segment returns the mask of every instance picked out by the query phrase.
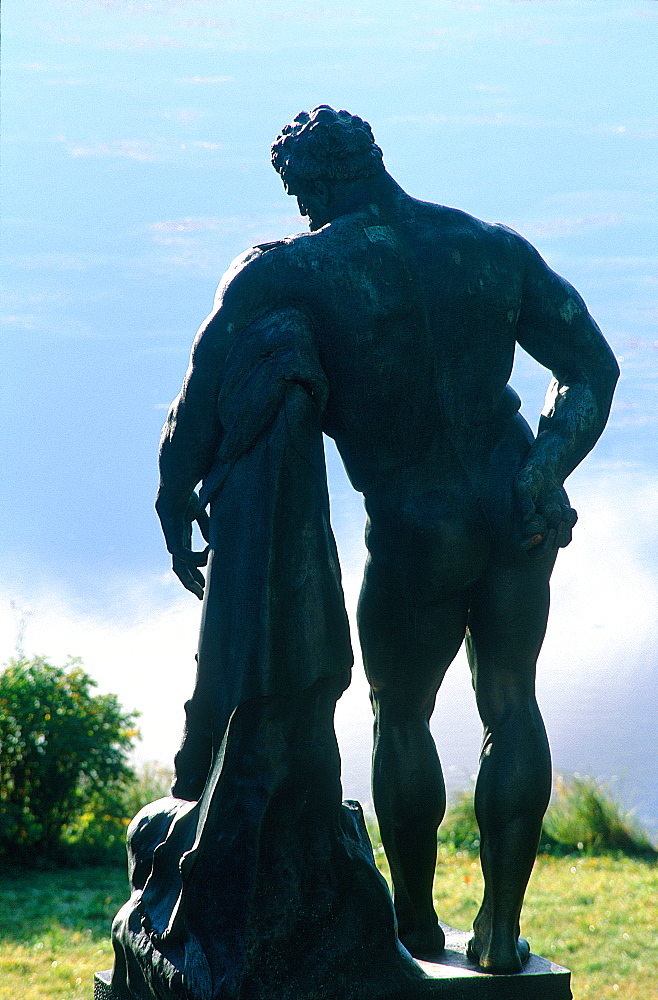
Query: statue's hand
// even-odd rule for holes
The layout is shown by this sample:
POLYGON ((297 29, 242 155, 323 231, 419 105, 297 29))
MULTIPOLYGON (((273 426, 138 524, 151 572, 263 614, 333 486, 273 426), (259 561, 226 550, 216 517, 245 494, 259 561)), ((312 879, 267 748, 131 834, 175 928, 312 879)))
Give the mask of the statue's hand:
POLYGON ((520 545, 525 550, 532 550, 532 555, 543 555, 554 549, 568 545, 572 538, 572 530, 577 520, 577 513, 570 505, 568 497, 561 483, 541 464, 529 460, 519 473, 514 484, 521 519, 520 532, 520 545))
POLYGON ((193 491, 186 505, 182 510, 174 510, 164 502, 160 495, 155 505, 160 519, 168 550, 172 555, 172 568, 184 587, 194 594, 201 600, 204 592, 205 580, 200 568, 208 563, 209 544, 201 551, 193 551, 192 546, 192 527, 196 521, 205 540, 209 541, 209 519, 205 509, 201 507, 196 493, 193 491))
POLYGON ((172 555, 172 567, 173 571, 186 589, 202 600, 205 586, 205 579, 198 566, 206 566, 208 558, 208 547, 202 551, 198 552, 187 550, 172 555))

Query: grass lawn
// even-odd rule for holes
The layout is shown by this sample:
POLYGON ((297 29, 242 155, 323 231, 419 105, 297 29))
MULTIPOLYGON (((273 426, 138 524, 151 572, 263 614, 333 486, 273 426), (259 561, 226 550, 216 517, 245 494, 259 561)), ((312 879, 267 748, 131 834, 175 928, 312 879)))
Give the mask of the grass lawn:
POLYGON ((129 896, 127 874, 124 868, 87 868, 79 870, 31 871, 13 869, 0 875, 0 999, 5 1000, 55 1000, 62 998, 91 998, 93 994, 93 973, 112 966, 113 952, 109 937, 112 917, 129 896))
MULTIPOLYGON (((616 998, 627 1000, 658 1000, 656 918, 658 911, 658 865, 628 859, 539 857, 531 880, 523 916, 523 930, 535 952, 571 968, 574 1000, 616 998)), ((0 1000, 59 1000, 63 998, 92 998, 93 972, 112 966, 112 955, 109 933, 111 919, 127 897, 127 879, 123 869, 90 868, 77 871, 29 871, 13 869, 0 874, 0 1000)), ((470 856, 441 847, 435 887, 436 908, 440 918, 457 927, 468 928, 476 913, 483 886, 478 862, 470 856)), ((378 863, 387 875, 384 856, 378 853, 378 863)))
MULTIPOLYGON (((522 917, 522 933, 529 939, 532 951, 570 969, 572 973, 572 990, 575 1000, 618 998, 625 1000, 658 1000, 658 938, 656 934, 658 907, 658 865, 626 858, 596 857, 555 857, 539 856, 528 889, 522 917)), ((463 929, 470 928, 481 901, 483 882, 479 862, 476 857, 440 847, 434 893, 436 913, 448 924, 463 929)), ((388 878, 388 868, 380 847, 376 856, 381 872, 388 878)))

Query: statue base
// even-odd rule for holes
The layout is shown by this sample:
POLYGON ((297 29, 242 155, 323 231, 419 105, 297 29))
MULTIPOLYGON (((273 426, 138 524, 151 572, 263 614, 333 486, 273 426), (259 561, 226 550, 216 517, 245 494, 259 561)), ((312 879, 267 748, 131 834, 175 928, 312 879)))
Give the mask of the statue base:
POLYGON ((445 997, 451 1000, 532 1000, 573 1000, 570 985, 570 970, 532 953, 520 973, 505 975, 492 975, 481 970, 467 958, 466 949, 472 932, 458 930, 440 922, 445 934, 446 947, 440 962, 417 961, 417 963, 431 980, 426 992, 417 996, 445 997))
MULTIPOLYGON (((532 953, 521 974, 508 975, 491 975, 477 968, 466 956, 466 947, 471 932, 460 931, 442 923, 446 938, 446 948, 440 962, 417 961, 427 978, 411 984, 401 994, 399 984, 387 998, 381 993, 381 1000, 429 1000, 434 997, 448 1000, 573 1000, 570 985, 571 974, 569 970, 532 953)), ((94 975, 94 1000, 134 1000, 134 996, 122 989, 118 989, 111 984, 111 969, 94 975)), ((331 994, 331 986, 328 982, 322 992, 322 1000, 353 1000, 345 995, 342 986, 340 996, 331 994)), ((368 985, 356 983, 354 997, 369 997, 368 985)), ((302 997, 298 1000, 315 1000, 302 997)), ((272 1000, 278 1000, 273 994, 272 1000)))
POLYGON ((486 974, 465 957, 468 934, 448 929, 448 946, 440 962, 417 963, 398 940, 395 913, 388 887, 376 867, 361 807, 357 802, 341 802, 340 764, 333 724, 337 685, 320 683, 294 695, 252 699, 236 710, 201 797, 197 802, 168 797, 144 807, 131 824, 127 835, 131 896, 114 919, 112 933, 115 956, 113 973, 97 977, 96 1000, 413 1000, 440 996, 456 1000, 570 1000, 569 972, 534 956, 523 971, 510 977, 486 974))

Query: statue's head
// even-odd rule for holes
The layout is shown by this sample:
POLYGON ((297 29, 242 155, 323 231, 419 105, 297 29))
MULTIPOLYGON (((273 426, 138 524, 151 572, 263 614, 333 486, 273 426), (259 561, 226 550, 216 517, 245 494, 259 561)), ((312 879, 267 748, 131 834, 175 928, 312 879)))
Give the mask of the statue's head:
POLYGON ((327 105, 320 105, 309 113, 301 111, 291 124, 284 127, 272 146, 272 164, 281 176, 287 193, 297 198, 301 214, 308 215, 311 229, 317 229, 337 216, 331 207, 332 195, 338 188, 373 179, 384 173, 382 150, 376 145, 369 123, 343 110, 337 112, 327 105))

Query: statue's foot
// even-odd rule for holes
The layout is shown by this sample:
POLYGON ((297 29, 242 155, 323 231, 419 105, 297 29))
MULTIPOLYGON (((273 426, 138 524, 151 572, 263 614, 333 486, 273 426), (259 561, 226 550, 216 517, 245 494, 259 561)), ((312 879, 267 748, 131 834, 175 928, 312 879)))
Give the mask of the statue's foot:
POLYGON ((467 944, 467 957, 484 971, 493 974, 512 974, 520 972, 530 956, 530 947, 528 941, 522 937, 506 942, 494 942, 491 935, 489 942, 483 943, 479 937, 477 930, 467 944))
POLYGON ((429 961, 436 960, 440 958, 445 948, 445 935, 434 914, 433 920, 427 927, 421 928, 416 927, 405 930, 399 930, 399 939, 414 958, 429 961))

